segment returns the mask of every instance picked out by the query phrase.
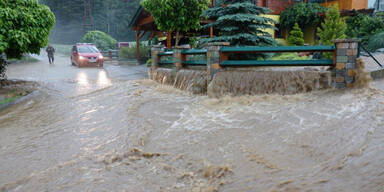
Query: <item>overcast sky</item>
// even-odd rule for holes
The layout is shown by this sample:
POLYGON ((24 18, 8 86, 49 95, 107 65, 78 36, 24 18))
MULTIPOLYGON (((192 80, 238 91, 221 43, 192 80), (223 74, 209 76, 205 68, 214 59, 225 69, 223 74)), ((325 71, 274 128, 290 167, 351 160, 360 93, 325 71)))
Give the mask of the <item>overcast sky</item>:
POLYGON ((368 7, 373 7, 373 6, 375 2, 375 0, 368 0, 368 7))

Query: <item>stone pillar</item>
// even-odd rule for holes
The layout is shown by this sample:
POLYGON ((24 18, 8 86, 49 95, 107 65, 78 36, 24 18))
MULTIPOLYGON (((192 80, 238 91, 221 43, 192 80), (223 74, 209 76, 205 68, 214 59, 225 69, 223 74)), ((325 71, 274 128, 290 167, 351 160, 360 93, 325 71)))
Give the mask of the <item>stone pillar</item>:
POLYGON ((186 59, 186 55, 181 54, 182 51, 187 49, 189 48, 181 47, 174 47, 173 50, 173 61, 177 71, 178 70, 179 70, 183 68, 183 63, 186 59))
POLYGON ((208 43, 206 49, 207 47, 207 68, 208 82, 212 80, 212 79, 215 74, 216 73, 222 69, 221 65, 220 67, 220 62, 223 60, 227 60, 227 59, 226 55, 221 55, 220 50, 223 46, 228 46, 231 44, 228 42, 214 42, 212 43, 208 43))
POLYGON ((360 41, 356 39, 338 39, 334 41, 336 47, 335 60, 335 70, 336 74, 335 83, 335 88, 347 88, 345 87, 351 88, 354 86, 356 70, 356 61, 358 57, 359 52, 358 49, 360 41))
POLYGON ((158 68, 158 63, 160 60, 160 56, 159 58, 158 53, 162 51, 163 50, 163 46, 159 45, 154 45, 153 47, 152 45, 151 52, 151 59, 152 63, 151 64, 151 68, 155 69, 158 68))

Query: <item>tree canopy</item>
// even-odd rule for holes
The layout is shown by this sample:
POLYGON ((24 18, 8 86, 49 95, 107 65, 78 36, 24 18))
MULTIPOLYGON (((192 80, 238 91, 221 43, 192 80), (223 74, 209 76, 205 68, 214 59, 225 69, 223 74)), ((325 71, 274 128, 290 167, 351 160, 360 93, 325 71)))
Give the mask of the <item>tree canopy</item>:
POLYGON ((88 31, 84 36, 82 40, 85 43, 91 43, 95 44, 97 48, 105 51, 110 49, 114 49, 117 41, 113 38, 107 34, 101 31, 88 31))
POLYGON ((270 12, 270 10, 266 8, 256 6, 252 0, 223 0, 215 7, 211 8, 204 12, 203 16, 216 21, 203 26, 207 28, 212 27, 219 32, 219 36, 203 40, 206 42, 229 42, 233 45, 237 46, 246 45, 256 45, 258 46, 275 45, 276 41, 272 37, 265 29, 274 29, 274 25, 276 22, 272 19, 261 16, 270 12))
POLYGON ((300 2, 302 3, 296 3, 292 6, 281 12, 280 17, 280 25, 287 28, 291 28, 293 27, 295 23, 297 23, 302 27, 306 25, 310 25, 314 26, 321 22, 322 18, 321 19, 320 13, 324 13, 328 9, 322 6, 317 3, 304 3, 300 2))
MULTIPOLYGON (((7 58, 20 58, 25 53, 40 53, 41 48, 47 45, 50 31, 55 21, 55 17, 48 7, 40 4, 35 0, 15 0, 11 1, 5 0, 0 0, 0 56, 5 54, 7 58)), ((5 60, 1 58, 0 65, 0 75, 3 75, 5 70, 5 60)))
POLYGON ((160 30, 169 32, 176 31, 176 45, 178 45, 179 38, 179 34, 182 30, 186 32, 192 29, 196 30, 200 28, 200 17, 203 11, 207 9, 209 4, 209 0, 154 0, 143 0, 141 4, 144 8, 146 10, 151 13, 155 20, 156 24, 160 30))
MULTIPOLYGON (((340 13, 337 7, 336 6, 332 6, 331 8, 330 6, 326 14, 326 18, 325 20, 318 29, 318 33, 317 33, 320 39, 320 43, 324 45, 334 45, 333 40, 338 39, 342 39, 346 38, 346 36, 345 32, 347 28, 346 24, 343 18, 341 18, 340 13)), ((324 55, 328 56, 326 57, 331 57, 329 53, 324 55)))

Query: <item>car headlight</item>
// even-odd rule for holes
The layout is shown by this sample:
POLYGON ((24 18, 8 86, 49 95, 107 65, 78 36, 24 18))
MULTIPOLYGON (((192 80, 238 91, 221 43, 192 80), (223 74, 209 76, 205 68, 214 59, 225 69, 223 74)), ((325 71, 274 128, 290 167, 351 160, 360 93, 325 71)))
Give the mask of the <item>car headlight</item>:
POLYGON ((85 60, 85 57, 81 56, 79 56, 80 61, 81 60, 85 60))
POLYGON ((102 59, 105 58, 101 55, 100 54, 98 58, 100 59, 102 59))

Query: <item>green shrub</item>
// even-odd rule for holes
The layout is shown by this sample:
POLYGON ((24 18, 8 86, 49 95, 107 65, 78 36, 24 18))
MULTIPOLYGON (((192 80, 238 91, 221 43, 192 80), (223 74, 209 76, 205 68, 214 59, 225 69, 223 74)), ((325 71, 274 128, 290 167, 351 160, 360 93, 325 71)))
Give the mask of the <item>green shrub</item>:
POLYGON ((95 44, 98 48, 104 51, 106 51, 110 49, 114 49, 117 42, 116 40, 107 34, 101 31, 88 31, 83 37, 82 41, 85 43, 91 43, 95 44))
POLYGON ((372 36, 367 43, 367 48, 371 51, 376 51, 377 49, 384 48, 384 31, 379 33, 378 33, 372 36))
MULTIPOLYGON (((136 59, 136 46, 131 46, 133 47, 124 47, 120 48, 119 53, 119 58, 126 59, 136 59)), ((147 46, 140 45, 140 57, 143 58, 149 58, 151 53, 151 48, 147 46)))
POLYGON ((290 31, 288 39, 289 44, 293 45, 300 46, 304 45, 304 35, 298 24, 299 23, 295 23, 294 28, 293 26, 293 30, 290 31))
POLYGON ((271 59, 272 60, 307 60, 311 58, 307 56, 301 56, 301 57, 297 54, 299 53, 284 53, 282 54, 273 56, 271 59))
POLYGON ((151 67, 152 63, 152 59, 148 59, 146 63, 146 67, 151 67))
POLYGON ((365 15, 357 13, 353 16, 348 17, 346 20, 347 25, 347 29, 346 33, 348 37, 353 38, 360 38, 362 39, 362 43, 366 45, 369 41, 370 37, 380 32, 384 31, 384 18, 378 15, 374 16, 365 15))

